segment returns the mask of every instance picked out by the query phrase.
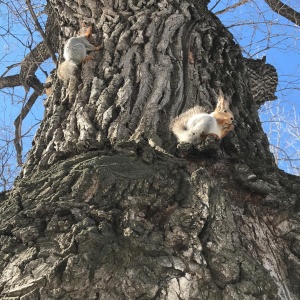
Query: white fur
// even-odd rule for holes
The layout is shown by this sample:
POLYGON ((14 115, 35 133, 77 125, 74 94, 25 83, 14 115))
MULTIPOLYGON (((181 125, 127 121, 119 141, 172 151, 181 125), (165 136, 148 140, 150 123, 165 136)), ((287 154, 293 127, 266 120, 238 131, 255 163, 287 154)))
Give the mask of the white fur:
POLYGON ((233 115, 229 108, 229 104, 224 98, 223 92, 218 98, 218 102, 215 111, 210 114, 204 112, 204 108, 200 106, 194 107, 186 111, 177 117, 174 118, 170 124, 170 128, 177 138, 178 142, 195 143, 199 143, 209 135, 214 135, 220 139, 225 136, 228 132, 233 130, 233 126, 232 123, 234 119, 233 115))
POLYGON ((189 117, 190 118, 185 118, 185 121, 180 128, 173 130, 174 134, 177 136, 178 142, 196 143, 201 141, 201 135, 214 134, 221 136, 221 131, 217 124, 216 119, 212 115, 204 113, 199 113, 201 114, 196 114, 189 117))
POLYGON ((77 66, 85 60, 87 56, 87 51, 98 50, 100 48, 90 44, 86 37, 87 36, 80 36, 78 37, 73 37, 68 40, 65 45, 64 50, 64 55, 65 61, 59 65, 57 74, 60 79, 64 81, 64 86, 68 85, 69 79, 70 81, 71 76, 75 75, 78 70, 77 66))
POLYGON ((69 39, 65 45, 64 50, 64 56, 65 60, 71 60, 75 62, 76 64, 80 64, 81 63, 83 59, 85 59, 87 55, 87 51, 97 50, 95 49, 98 48, 89 43, 89 42, 85 36, 81 36, 77 37, 73 37, 69 39))

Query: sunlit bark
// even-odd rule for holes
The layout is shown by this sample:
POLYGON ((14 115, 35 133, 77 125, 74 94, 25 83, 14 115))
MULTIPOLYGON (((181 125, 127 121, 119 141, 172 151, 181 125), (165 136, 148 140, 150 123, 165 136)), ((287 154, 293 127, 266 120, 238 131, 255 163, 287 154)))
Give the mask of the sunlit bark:
POLYGON ((0 292, 3 297, 26 297, 30 299, 276 299, 297 299, 298 295, 300 245, 298 208, 300 183, 299 178, 287 175, 277 169, 259 120, 257 110, 261 102, 273 99, 277 81, 276 70, 262 61, 248 61, 243 58, 231 35, 213 15, 198 1, 65 1, 51 0, 52 5, 62 26, 59 52, 62 53, 64 42, 79 30, 81 18, 93 23, 95 44, 103 44, 103 50, 93 53, 94 60, 82 65, 80 74, 65 87, 56 77, 52 84, 53 92, 46 101, 45 117, 35 138, 21 177, 13 190, 0 196, 0 242, 0 292), (179 158, 175 139, 169 129, 170 120, 190 107, 201 105, 212 111, 220 88, 230 103, 237 122, 234 132, 228 135, 210 152, 196 152, 179 158))

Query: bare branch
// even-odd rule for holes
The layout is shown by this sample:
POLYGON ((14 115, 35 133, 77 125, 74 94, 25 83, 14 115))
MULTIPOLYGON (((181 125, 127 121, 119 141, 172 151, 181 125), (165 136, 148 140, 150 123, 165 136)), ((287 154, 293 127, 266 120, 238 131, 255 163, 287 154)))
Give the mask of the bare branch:
POLYGON ((231 6, 229 6, 222 10, 215 13, 215 15, 219 15, 229 11, 238 7, 252 0, 242 0, 237 3, 231 6))
POLYGON ((48 39, 43 30, 35 14, 31 4, 30 0, 26 0, 26 3, 29 9, 31 15, 35 23, 36 27, 40 33, 49 52, 55 65, 57 65, 57 60, 55 54, 51 45, 48 40, 48 39))
POLYGON ((22 166, 22 151, 21 136, 21 132, 22 122, 25 118, 39 96, 40 94, 36 91, 34 91, 27 102, 22 109, 18 117, 16 118, 14 122, 15 130, 15 134, 14 143, 17 154, 17 161, 19 166, 22 166))
POLYGON ((30 87, 39 93, 41 93, 43 89, 42 84, 36 76, 35 73, 38 68, 42 62, 49 58, 49 53, 44 42, 41 42, 32 50, 26 56, 21 63, 14 64, 8 68, 0 78, 0 89, 8 87, 12 87, 19 86, 23 85, 26 91, 28 92, 30 87), (8 71, 10 69, 21 64, 20 74, 9 76, 3 77, 8 71))
POLYGON ((300 13, 294 10, 294 9, 287 5, 283 3, 279 0, 264 0, 269 6, 273 11, 284 17, 297 25, 300 25, 300 13))
POLYGON ((0 77, 0 89, 4 88, 20 86, 22 85, 19 75, 19 74, 15 75, 3 77, 0 77))
POLYGON ((30 87, 35 88, 36 84, 33 87, 29 79, 33 77, 35 77, 35 73, 38 68, 40 64, 50 57, 50 55, 44 41, 40 43, 23 59, 23 60, 21 64, 20 77, 22 83, 26 91, 28 91, 30 87))

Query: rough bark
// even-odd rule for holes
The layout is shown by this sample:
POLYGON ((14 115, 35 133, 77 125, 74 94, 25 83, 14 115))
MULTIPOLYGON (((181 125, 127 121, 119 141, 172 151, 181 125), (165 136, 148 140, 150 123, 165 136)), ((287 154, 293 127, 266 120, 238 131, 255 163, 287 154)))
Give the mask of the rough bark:
POLYGON ((22 173, 13 190, 0 196, 0 246, 0 292, 3 299, 252 299, 298 299, 300 295, 299 283, 300 247, 299 198, 300 180, 277 169, 256 111, 260 103, 273 98, 277 80, 276 70, 262 61, 245 61, 231 35, 213 15, 198 1, 79 1, 65 1, 51 0, 50 4, 56 12, 62 26, 61 54, 65 40, 79 28, 79 16, 94 24, 96 42, 105 45, 99 53, 94 53, 95 59, 83 65, 80 76, 65 88, 57 78, 53 82, 53 93, 46 101, 45 117, 37 134, 22 173), (170 118, 199 103, 212 111, 220 88, 225 95, 238 123, 234 133, 227 136, 210 152, 195 152, 182 158, 177 157, 176 142, 169 129, 170 118))

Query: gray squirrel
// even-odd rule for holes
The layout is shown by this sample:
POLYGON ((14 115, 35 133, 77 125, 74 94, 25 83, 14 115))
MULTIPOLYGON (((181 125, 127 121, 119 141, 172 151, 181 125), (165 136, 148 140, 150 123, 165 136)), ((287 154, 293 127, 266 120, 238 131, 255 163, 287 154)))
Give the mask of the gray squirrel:
POLYGON ((82 36, 74 37, 70 38, 66 43, 64 49, 64 55, 65 61, 59 65, 57 73, 59 78, 63 81, 65 85, 67 85, 71 76, 75 75, 78 69, 77 65, 88 61, 93 60, 93 56, 87 55, 87 51, 98 51, 102 46, 96 46, 92 45, 89 41, 92 34, 92 26, 89 26, 86 31, 82 36))
POLYGON ((200 106, 193 107, 172 120, 170 124, 170 129, 175 135, 179 143, 190 143, 195 144, 205 140, 208 136, 212 136, 216 139, 221 139, 234 129, 234 117, 232 113, 229 108, 229 104, 224 98, 223 94, 221 94, 218 99, 218 102, 215 111, 209 114, 204 112, 204 108, 200 106))

